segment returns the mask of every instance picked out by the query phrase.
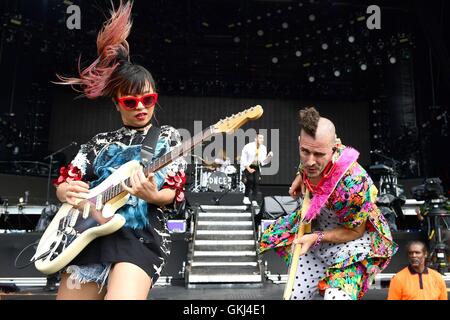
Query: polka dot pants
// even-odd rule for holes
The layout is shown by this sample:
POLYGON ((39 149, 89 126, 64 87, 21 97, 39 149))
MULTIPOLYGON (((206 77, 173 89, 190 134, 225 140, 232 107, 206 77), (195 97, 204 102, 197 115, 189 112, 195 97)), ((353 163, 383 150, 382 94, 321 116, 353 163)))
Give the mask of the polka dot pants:
POLYGON ((295 278, 293 292, 291 296, 291 300, 311 300, 319 297, 318 284, 321 278, 325 275, 325 271, 328 266, 324 262, 320 260, 311 253, 306 253, 305 255, 301 256, 298 263, 296 279, 295 278))
MULTIPOLYGON (((320 298, 318 287, 318 283, 325 273, 327 266, 324 262, 310 253, 308 253, 301 257, 300 257, 297 270, 297 275, 294 284, 293 292, 291 296, 291 300, 311 300, 320 298)), ((351 300, 351 297, 340 288, 329 288, 325 290, 324 300, 351 300)))

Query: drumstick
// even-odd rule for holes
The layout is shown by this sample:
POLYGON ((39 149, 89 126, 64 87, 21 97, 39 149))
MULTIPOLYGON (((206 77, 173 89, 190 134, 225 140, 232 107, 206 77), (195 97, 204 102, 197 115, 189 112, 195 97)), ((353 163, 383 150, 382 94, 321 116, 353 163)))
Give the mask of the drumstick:
MULTIPOLYGON (((289 267, 288 278, 285 288, 283 296, 283 300, 290 300, 292 294, 292 290, 294 286, 294 283, 297 271, 298 263, 300 256, 301 248, 301 244, 292 243, 293 247, 293 251, 291 261, 291 263, 289 267)), ((306 190, 302 205, 300 216, 300 223, 297 234, 296 233, 295 240, 303 236, 305 232, 310 232, 310 223, 306 224, 302 223, 302 221, 310 205, 309 190, 306 190)))

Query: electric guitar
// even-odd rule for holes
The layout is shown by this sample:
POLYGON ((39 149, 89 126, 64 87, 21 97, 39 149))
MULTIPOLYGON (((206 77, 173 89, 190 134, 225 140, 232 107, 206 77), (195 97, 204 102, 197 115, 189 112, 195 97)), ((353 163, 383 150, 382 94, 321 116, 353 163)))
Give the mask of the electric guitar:
MULTIPOLYGON (((45 274, 53 274, 64 268, 91 242, 95 239, 116 232, 126 223, 124 216, 114 213, 129 201, 130 194, 121 187, 121 180, 129 187, 130 183, 129 177, 142 166, 139 161, 133 160, 124 164, 120 167, 99 185, 89 191, 87 199, 81 200, 76 207, 66 203, 63 204, 43 234, 37 247, 35 255, 30 260, 34 262, 36 269, 45 274)), ((261 117, 263 111, 262 106, 258 105, 221 120, 193 137, 151 163, 143 170, 146 176, 163 168, 179 157, 185 155, 197 145, 215 135, 221 133, 231 133, 250 120, 255 120, 261 117)))

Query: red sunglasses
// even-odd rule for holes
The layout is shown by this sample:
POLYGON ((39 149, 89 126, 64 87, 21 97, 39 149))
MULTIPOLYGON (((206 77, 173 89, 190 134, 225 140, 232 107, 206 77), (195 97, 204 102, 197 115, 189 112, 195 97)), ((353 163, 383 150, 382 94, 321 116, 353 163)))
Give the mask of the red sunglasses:
POLYGON ((149 108, 153 107, 156 103, 158 98, 158 93, 149 93, 143 95, 139 98, 132 96, 127 96, 119 98, 118 101, 119 104, 126 109, 130 110, 138 108, 139 102, 142 103, 145 108, 149 108))

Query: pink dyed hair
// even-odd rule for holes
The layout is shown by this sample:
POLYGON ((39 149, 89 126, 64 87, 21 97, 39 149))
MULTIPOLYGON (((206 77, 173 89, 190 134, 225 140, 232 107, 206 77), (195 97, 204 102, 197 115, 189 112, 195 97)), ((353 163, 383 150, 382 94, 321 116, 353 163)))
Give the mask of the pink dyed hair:
POLYGON ((112 74, 120 64, 118 57, 125 58, 129 61, 129 45, 126 39, 130 32, 132 24, 131 17, 131 12, 133 4, 130 0, 125 3, 121 1, 119 7, 115 10, 112 2, 111 18, 105 22, 102 29, 97 36, 97 46, 98 58, 89 66, 83 70, 81 70, 79 58, 78 65, 79 78, 73 77, 56 76, 62 81, 56 84, 71 85, 77 92, 78 90, 73 87, 79 85, 87 98, 91 99, 110 94, 110 90, 108 90, 108 84, 112 74))

